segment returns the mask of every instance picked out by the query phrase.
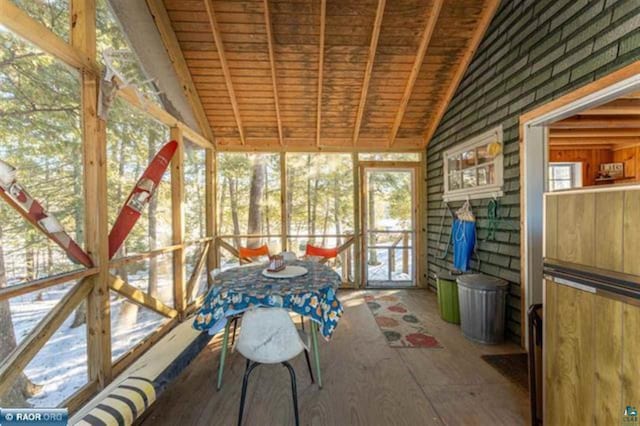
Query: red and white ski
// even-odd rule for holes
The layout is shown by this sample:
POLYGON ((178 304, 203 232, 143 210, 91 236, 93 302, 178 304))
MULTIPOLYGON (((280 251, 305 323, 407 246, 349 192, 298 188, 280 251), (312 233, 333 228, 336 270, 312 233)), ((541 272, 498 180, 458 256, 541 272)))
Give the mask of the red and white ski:
POLYGON ((162 147, 150 163, 139 179, 118 216, 109 234, 109 260, 113 257, 129 234, 137 221, 146 205, 148 204, 169 164, 178 146, 177 141, 170 141, 162 147))
POLYGON ((93 263, 91 259, 73 239, 69 235, 55 217, 47 212, 41 204, 31 196, 21 184, 17 182, 16 173, 16 168, 5 162, 0 159, 0 192, 6 196, 5 199, 16 208, 21 210, 24 217, 33 225, 44 233, 49 238, 60 246, 74 263, 79 263, 89 268, 93 267, 93 263))

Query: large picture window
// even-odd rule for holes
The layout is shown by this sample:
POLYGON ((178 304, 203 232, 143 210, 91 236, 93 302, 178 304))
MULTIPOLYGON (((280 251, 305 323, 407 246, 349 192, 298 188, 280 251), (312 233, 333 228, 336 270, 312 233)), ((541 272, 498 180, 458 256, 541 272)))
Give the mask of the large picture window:
POLYGON ((455 147, 445 152, 443 160, 444 164, 444 183, 445 189, 443 197, 445 201, 462 200, 468 198, 474 199, 495 196, 502 196, 503 176, 502 127, 497 127, 455 147))

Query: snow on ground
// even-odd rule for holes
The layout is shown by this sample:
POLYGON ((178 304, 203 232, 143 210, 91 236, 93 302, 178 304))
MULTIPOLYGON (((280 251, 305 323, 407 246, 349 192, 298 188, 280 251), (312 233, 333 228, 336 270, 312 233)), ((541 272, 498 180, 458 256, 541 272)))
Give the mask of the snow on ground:
MULTIPOLYGON (((55 407, 87 383, 87 353, 86 326, 71 328, 74 317, 73 312, 25 369, 25 373, 33 383, 43 386, 42 390, 28 401, 36 407, 55 407)), ((120 316, 124 299, 111 293, 112 359, 115 360, 142 340, 164 322, 166 318, 147 309, 136 307, 133 313, 126 318, 120 316)), ((52 287, 41 291, 41 300, 37 300, 39 293, 32 293, 11 299, 10 306, 17 340, 22 341, 36 325, 62 298, 75 283, 71 283, 52 287)), ((147 273, 145 271, 129 277, 129 283, 144 290, 147 285, 147 273)), ((172 282, 164 277, 158 283, 160 292, 172 291, 172 282)), ((162 300, 167 300, 166 295, 160 295, 162 300)))

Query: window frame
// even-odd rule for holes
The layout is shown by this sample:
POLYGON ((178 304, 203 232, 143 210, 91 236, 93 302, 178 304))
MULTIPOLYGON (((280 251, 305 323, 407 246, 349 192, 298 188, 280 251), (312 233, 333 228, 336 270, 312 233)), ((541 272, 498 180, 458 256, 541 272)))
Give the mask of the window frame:
MULTIPOLYGON (((452 201, 459 201, 469 199, 479 199, 503 196, 504 174, 503 166, 504 160, 504 156, 503 151, 496 155, 493 160, 482 164, 484 165, 494 164, 495 183, 475 186, 470 188, 463 188, 452 190, 449 189, 449 158, 454 157, 468 151, 473 150, 486 145, 492 142, 496 142, 503 146, 503 130, 501 125, 459 144, 445 151, 443 155, 443 174, 444 184, 443 201, 447 202, 452 201)), ((471 167, 477 169, 479 165, 476 157, 476 165, 471 167)), ((460 169, 461 172, 466 169, 460 169)))
POLYGON ((582 170, 583 166, 582 162, 564 162, 549 162, 547 168, 548 177, 547 180, 547 185, 548 191, 553 192, 578 188, 583 187, 582 170), (567 188, 554 189, 552 183, 552 182, 557 181, 565 181, 568 179, 554 179, 553 174, 551 169, 555 167, 570 167, 570 176, 571 186, 567 188))

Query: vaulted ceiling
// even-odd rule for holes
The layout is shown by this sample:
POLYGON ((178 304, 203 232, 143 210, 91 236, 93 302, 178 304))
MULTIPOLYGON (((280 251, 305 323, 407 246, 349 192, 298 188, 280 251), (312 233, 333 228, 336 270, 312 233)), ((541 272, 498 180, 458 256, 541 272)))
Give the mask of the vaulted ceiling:
POLYGON ((640 144, 640 92, 626 95, 602 105, 583 111, 578 114, 551 124, 549 132, 549 144, 556 149, 572 149, 576 147, 583 147, 592 146, 600 148, 623 148, 640 144))
POLYGON ((217 147, 233 149, 305 148, 414 149, 423 147, 434 132, 497 6, 496 0, 146 0, 195 114, 212 129, 217 147))

